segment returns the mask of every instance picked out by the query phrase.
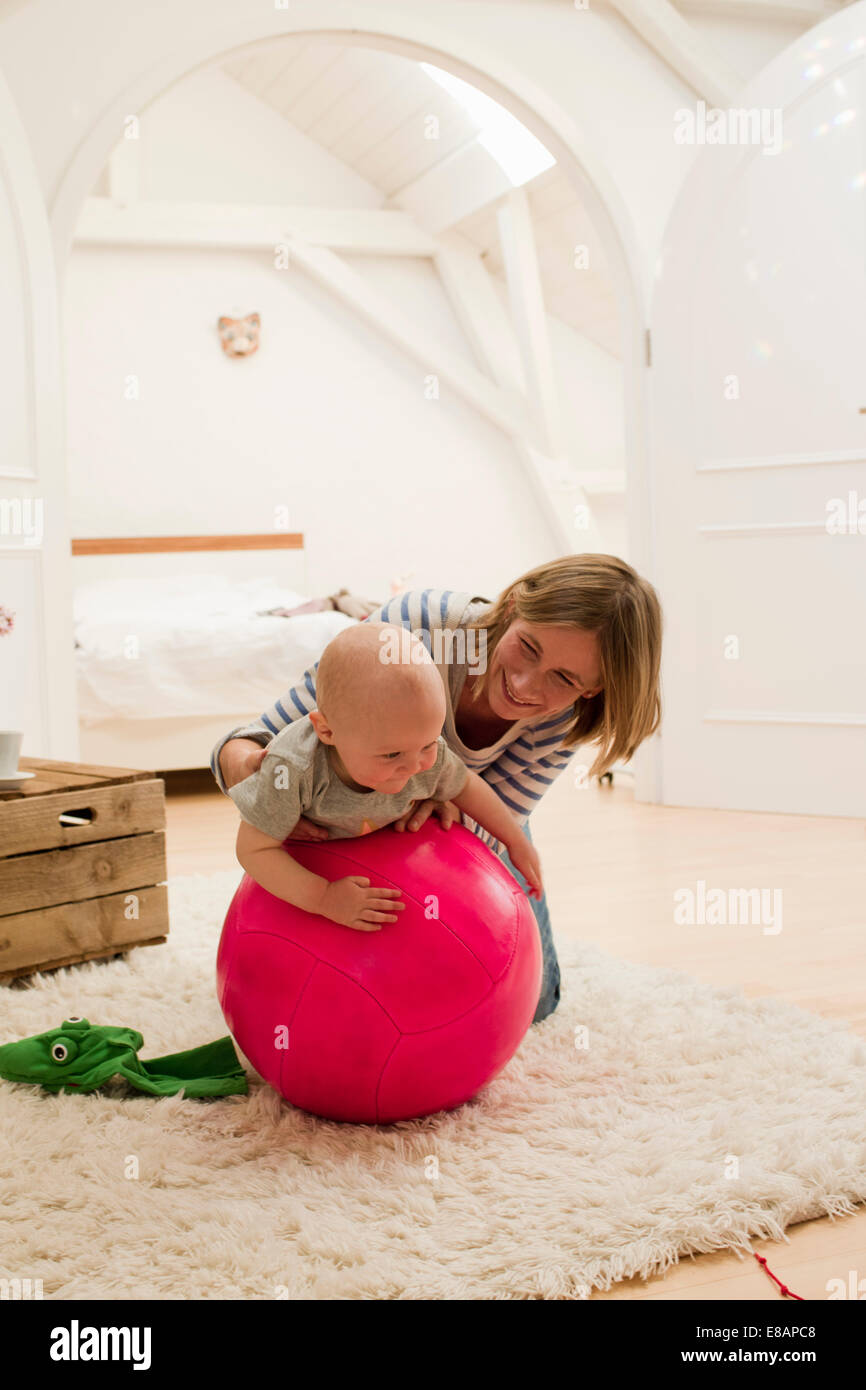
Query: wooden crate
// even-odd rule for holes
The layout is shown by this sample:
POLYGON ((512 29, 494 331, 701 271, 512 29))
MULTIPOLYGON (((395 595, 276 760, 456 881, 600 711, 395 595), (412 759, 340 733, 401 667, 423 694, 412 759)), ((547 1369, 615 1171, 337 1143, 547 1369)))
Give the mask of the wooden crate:
POLYGON ((134 946, 165 942, 169 928, 166 885, 164 782, 151 772, 23 758, 20 769, 37 773, 17 790, 0 790, 0 981, 88 960, 113 956, 134 946))

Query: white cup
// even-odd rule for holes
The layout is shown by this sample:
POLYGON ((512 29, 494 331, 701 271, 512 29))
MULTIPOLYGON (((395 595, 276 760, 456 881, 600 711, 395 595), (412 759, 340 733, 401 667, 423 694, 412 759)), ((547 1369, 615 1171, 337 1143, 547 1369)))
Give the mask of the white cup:
POLYGON ((8 779, 13 777, 19 772, 19 756, 23 736, 23 732, 5 731, 0 731, 0 779, 8 779))

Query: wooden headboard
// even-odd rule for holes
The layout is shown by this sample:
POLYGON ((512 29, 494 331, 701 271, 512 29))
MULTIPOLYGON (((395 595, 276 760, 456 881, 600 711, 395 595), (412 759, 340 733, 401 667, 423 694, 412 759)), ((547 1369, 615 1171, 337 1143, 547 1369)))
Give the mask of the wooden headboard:
POLYGON ((303 533, 271 533, 262 534, 146 537, 80 538, 71 540, 71 552, 73 556, 88 555, 144 554, 165 553, 291 549, 300 550, 304 548, 303 533))
POLYGON ((72 538, 73 580, 76 585, 115 579, 145 580, 172 574, 218 573, 237 582, 269 575, 292 591, 307 595, 306 557, 303 533, 274 531, 266 533, 215 535, 72 538))

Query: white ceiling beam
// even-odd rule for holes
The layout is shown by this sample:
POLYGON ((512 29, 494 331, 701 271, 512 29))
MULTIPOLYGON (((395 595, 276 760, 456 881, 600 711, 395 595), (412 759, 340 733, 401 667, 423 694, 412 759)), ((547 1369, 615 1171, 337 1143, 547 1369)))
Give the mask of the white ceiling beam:
POLYGON ((376 209, 343 209, 193 202, 139 201, 122 207, 109 198, 86 199, 74 234, 77 244, 200 247, 224 247, 250 249, 272 248, 293 239, 343 252, 430 257, 435 249, 433 240, 406 212, 376 209))
POLYGON ((664 61, 690 85, 697 94, 713 106, 730 107, 744 80, 716 57, 710 42, 689 24, 668 0, 608 0, 611 5, 664 61))
MULTIPOLYGON (((502 299, 476 250, 460 234, 450 233, 438 238, 434 262, 461 326, 483 367, 503 388, 526 404, 524 372, 514 327, 502 299)), ((584 493, 569 461, 551 457, 526 430, 512 434, 512 441, 534 495, 538 499, 553 536, 557 552, 563 556, 579 549, 601 549, 601 540, 584 493), (580 520, 580 531, 575 524, 576 515, 580 520)))
POLYGON ((585 492, 567 461, 553 458, 535 448, 524 438, 516 437, 513 441, 530 482, 534 495, 539 498, 561 555, 566 555, 584 551, 599 552, 605 548, 585 492))
POLYGON ((498 163, 475 138, 435 164, 416 179, 402 188, 388 200, 388 206, 408 211, 417 223, 433 235, 439 235, 482 208, 499 200, 510 191, 512 184, 498 163))
POLYGON ((434 376, 506 433, 525 437, 532 434, 532 424, 521 401, 503 392, 466 359, 455 355, 452 349, 421 333, 415 320, 400 311, 330 250, 296 242, 289 247, 289 264, 302 270, 417 362, 426 376, 434 376))
POLYGON ((681 10, 743 18, 800 21, 810 26, 838 12, 849 0, 749 0, 678 0, 677 8, 681 10))
POLYGON ((565 439, 559 393, 528 198, 525 188, 512 189, 500 208, 497 219, 513 321, 527 385, 528 402, 542 445, 540 449, 525 438, 514 440, 525 467, 556 526, 556 533, 564 553, 602 549, 601 537, 581 480, 577 462, 570 458, 565 439))
POLYGON ((530 406, 534 412, 545 452, 554 458, 564 454, 562 421, 554 365, 528 198, 523 188, 512 189, 497 213, 499 232, 513 321, 516 331, 530 406))
POLYGON ((495 382, 504 389, 516 391, 525 396, 526 389, 521 358, 507 310, 476 248, 458 233, 450 232, 435 238, 434 264, 458 321, 479 362, 495 382))
POLYGON ((626 490, 626 475, 624 469, 605 468, 592 470, 581 470, 579 476, 580 483, 588 497, 598 496, 605 497, 623 495, 626 490))

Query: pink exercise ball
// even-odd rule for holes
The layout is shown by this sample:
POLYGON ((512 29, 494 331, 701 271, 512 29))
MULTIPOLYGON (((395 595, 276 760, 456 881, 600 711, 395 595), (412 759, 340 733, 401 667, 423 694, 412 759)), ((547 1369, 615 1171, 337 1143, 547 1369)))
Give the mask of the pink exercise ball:
POLYGON ((431 816, 417 832, 386 828, 362 837, 318 842, 287 841, 284 847, 303 866, 331 880, 351 875, 365 876, 372 884, 400 888, 405 906, 395 923, 382 923, 378 932, 360 932, 299 909, 273 896, 245 874, 228 909, 217 955, 217 994, 227 1025, 242 1052, 266 1081, 295 1106, 324 1118, 361 1123, 391 1123, 457 1107, 472 1097, 507 1065, 532 1021, 541 991, 543 950, 530 901, 502 862, 478 837, 458 823, 446 830, 431 816))

